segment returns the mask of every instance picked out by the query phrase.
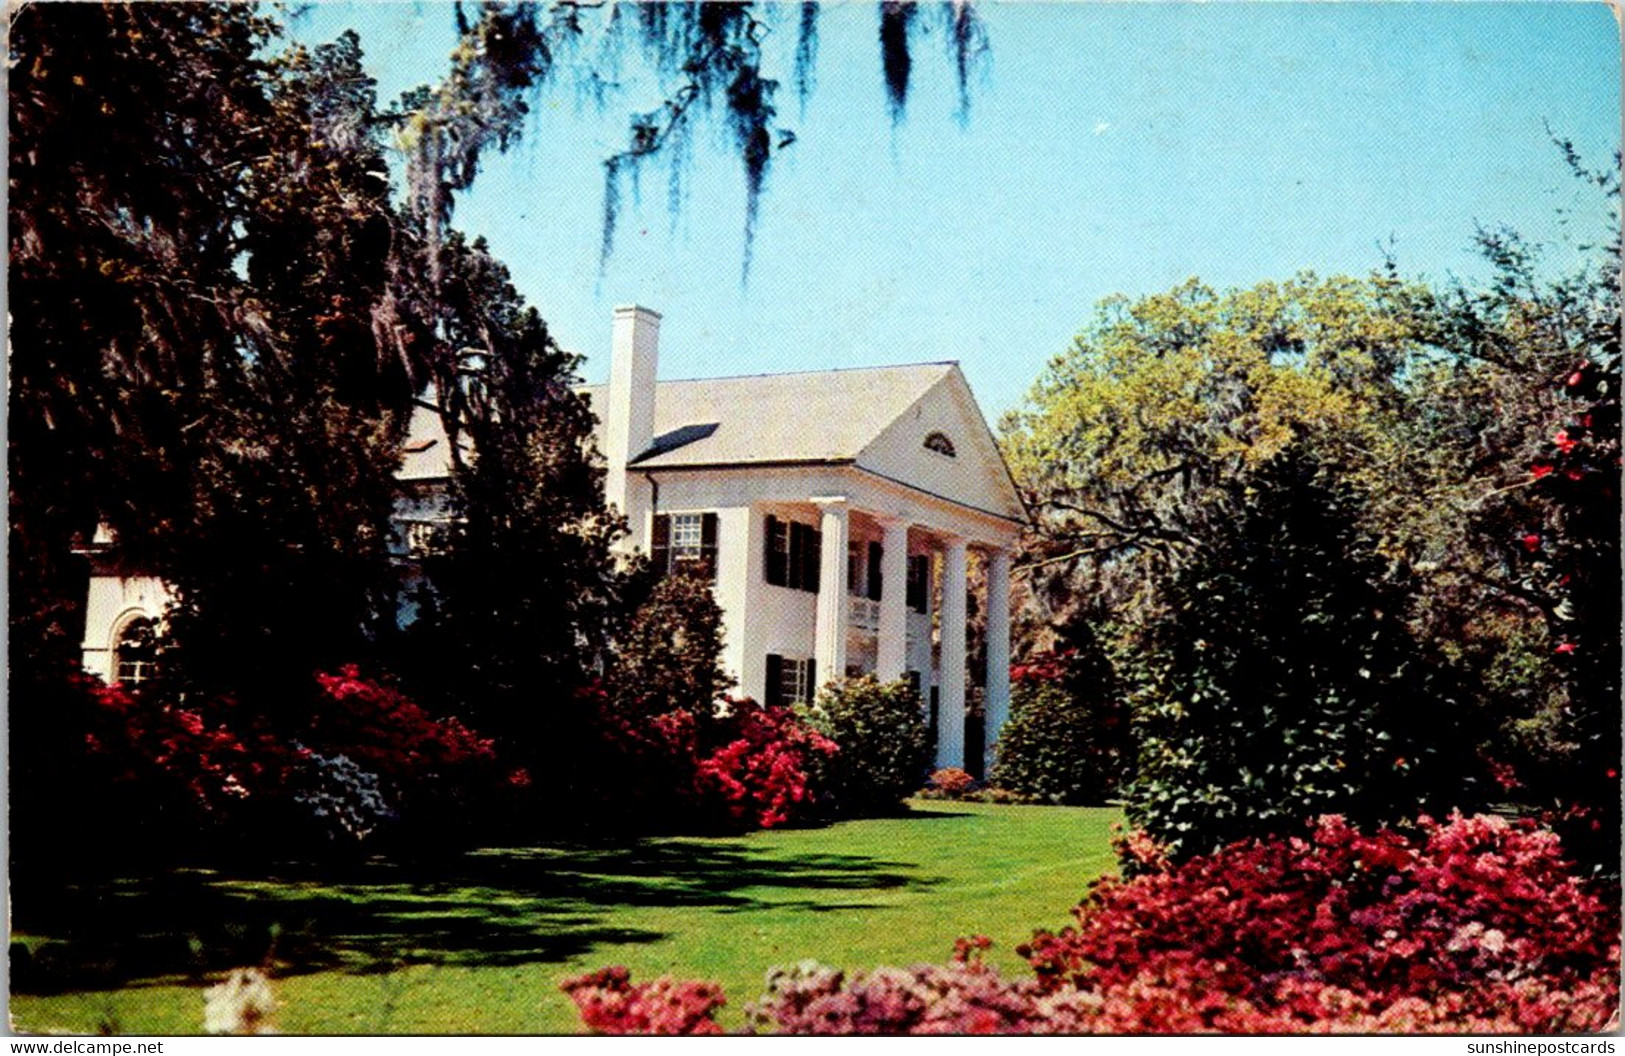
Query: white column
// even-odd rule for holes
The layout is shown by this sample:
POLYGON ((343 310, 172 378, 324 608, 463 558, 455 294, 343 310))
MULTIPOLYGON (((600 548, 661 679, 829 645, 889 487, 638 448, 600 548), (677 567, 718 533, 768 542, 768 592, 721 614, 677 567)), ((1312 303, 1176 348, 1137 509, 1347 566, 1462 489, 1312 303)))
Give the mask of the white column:
POLYGON ((967 549, 964 538, 948 537, 944 551, 942 589, 939 712, 937 744, 937 766, 963 767, 965 763, 964 725, 965 721, 967 549))
POLYGON ((820 685, 844 678, 846 671, 846 644, 849 606, 847 584, 849 507, 845 497, 812 499, 822 510, 821 523, 822 541, 815 641, 816 677, 820 685))
POLYGON ((880 519, 883 530, 881 574, 882 578, 877 647, 876 677, 883 683, 904 678, 907 660, 907 608, 906 603, 908 543, 908 523, 900 518, 880 519))
POLYGON ((1003 725, 1009 717, 1010 607, 1009 589, 1011 558, 1009 551, 999 548, 990 552, 987 559, 986 677, 985 684, 986 773, 991 773, 995 755, 995 745, 1003 725))

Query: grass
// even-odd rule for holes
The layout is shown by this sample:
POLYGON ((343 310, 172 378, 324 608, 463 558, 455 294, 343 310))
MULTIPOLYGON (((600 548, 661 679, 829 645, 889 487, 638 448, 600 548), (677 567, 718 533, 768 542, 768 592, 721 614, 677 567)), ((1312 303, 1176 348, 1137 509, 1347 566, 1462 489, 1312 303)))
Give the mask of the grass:
POLYGON ((993 962, 1013 972, 1022 966, 1012 949, 1037 927, 1060 927, 1093 878, 1112 867, 1107 830, 1118 814, 1113 810, 919 802, 906 816, 728 838, 657 838, 613 845, 489 849, 416 862, 374 860, 345 867, 287 866, 272 875, 246 876, 199 869, 66 885, 32 906, 21 890, 14 905, 12 1020, 16 1029, 31 1032, 194 1034, 201 1026, 201 989, 224 968, 273 959, 280 1001, 278 1028, 287 1033, 571 1033, 579 1028, 573 1006, 557 987, 563 977, 609 964, 625 964, 637 980, 668 974, 719 981, 730 996, 723 1023, 736 1027, 769 967, 810 957, 847 968, 946 960, 956 937, 980 932, 994 938, 993 962))

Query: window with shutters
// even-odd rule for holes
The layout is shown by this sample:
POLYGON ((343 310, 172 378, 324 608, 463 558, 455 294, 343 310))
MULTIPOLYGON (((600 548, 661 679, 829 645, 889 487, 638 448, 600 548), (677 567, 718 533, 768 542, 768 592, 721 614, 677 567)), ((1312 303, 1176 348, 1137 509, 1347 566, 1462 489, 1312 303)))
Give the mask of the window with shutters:
POLYGON ((789 524, 769 514, 766 519, 764 567, 766 582, 771 585, 790 586, 790 539, 789 524))
POLYGON ((777 654, 767 654, 766 661, 765 695, 769 706, 786 706, 797 703, 810 703, 815 692, 815 659, 787 657, 777 654))

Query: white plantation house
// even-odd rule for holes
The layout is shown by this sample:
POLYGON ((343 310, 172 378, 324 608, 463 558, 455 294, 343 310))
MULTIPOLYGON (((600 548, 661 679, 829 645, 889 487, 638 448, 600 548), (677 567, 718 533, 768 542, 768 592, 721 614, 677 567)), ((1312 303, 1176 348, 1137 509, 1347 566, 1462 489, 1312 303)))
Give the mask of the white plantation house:
MULTIPOLYGON (((988 427, 957 364, 945 363, 659 382, 657 376, 660 315, 644 307, 615 309, 610 381, 583 389, 600 421, 596 440, 607 463, 606 499, 626 514, 631 530, 622 545, 645 553, 661 568, 693 563, 711 570, 724 620, 724 663, 744 695, 770 704, 810 700, 821 682, 858 672, 914 682, 937 727, 938 766, 965 764, 967 569, 973 552, 985 566, 987 620, 986 743, 991 744, 1008 713, 1010 555, 1027 515, 988 427)), ((86 669, 111 679, 140 680, 148 661, 140 632, 160 618, 168 596, 161 581, 93 569, 83 655, 86 669)), ((440 501, 450 464, 438 414, 426 403, 415 410, 398 477, 403 485, 397 513, 404 556, 429 544, 444 510, 440 501)))

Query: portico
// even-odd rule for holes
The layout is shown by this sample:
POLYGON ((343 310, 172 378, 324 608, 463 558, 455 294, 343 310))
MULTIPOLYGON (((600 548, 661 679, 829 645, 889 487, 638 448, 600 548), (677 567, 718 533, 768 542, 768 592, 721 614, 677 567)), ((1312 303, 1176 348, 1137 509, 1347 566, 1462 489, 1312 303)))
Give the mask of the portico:
POLYGON ((991 765, 991 746, 1008 715, 1010 530, 973 537, 959 518, 938 516, 935 524, 915 510, 913 516, 858 506, 849 495, 814 497, 821 533, 819 592, 814 633, 815 667, 824 682, 844 675, 871 673, 883 682, 909 678, 925 703, 934 700, 938 767, 966 765, 965 725, 967 701, 967 603, 970 555, 974 549, 985 566, 988 670, 984 688, 986 765, 991 765), (940 611, 933 613, 933 605, 940 597, 940 611))

